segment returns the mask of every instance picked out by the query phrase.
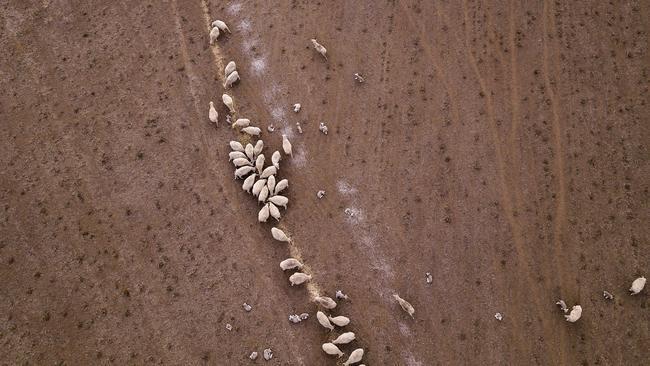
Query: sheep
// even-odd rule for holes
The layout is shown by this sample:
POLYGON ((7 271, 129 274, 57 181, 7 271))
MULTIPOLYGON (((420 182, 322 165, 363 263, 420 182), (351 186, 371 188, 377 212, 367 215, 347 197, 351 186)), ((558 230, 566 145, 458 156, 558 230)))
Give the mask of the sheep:
POLYGON ((252 136, 259 136, 261 132, 261 129, 257 127, 250 126, 242 129, 241 131, 248 134, 252 136))
POLYGON ((574 307, 573 305, 571 312, 567 315, 565 315, 566 321, 573 323, 580 319, 581 317, 582 311, 582 307, 579 305, 575 305, 574 307))
POLYGON ((364 350, 362 348, 358 348, 353 351, 350 355, 348 359, 343 365, 344 366, 348 366, 355 363, 360 362, 362 359, 364 354, 364 350))
POLYGON ((280 220, 281 216, 279 209, 274 204, 269 202, 268 204, 269 206, 269 210, 271 217, 272 217, 278 221, 280 220))
POLYGON ((252 192, 254 196, 258 196, 263 187, 267 186, 266 185, 266 179, 261 179, 254 183, 252 190, 252 192))
POLYGON ((250 173, 254 171, 255 168, 251 166, 244 166, 235 170, 235 179, 240 178, 242 178, 250 173))
POLYGON ((339 357, 339 358, 344 355, 343 354, 337 346, 331 343, 324 343, 322 346, 323 351, 329 355, 335 355, 339 357))
POLYGON ((217 27, 213 27, 210 32, 209 35, 209 44, 212 45, 218 38, 220 34, 219 28, 217 27))
POLYGON ((233 71, 226 79, 224 83, 224 87, 227 88, 229 88, 230 87, 240 79, 238 72, 239 71, 233 71))
POLYGON ((276 169, 279 169, 279 163, 281 159, 281 155, 279 151, 275 151, 272 155, 271 160, 274 167, 275 165, 276 169))
POLYGON ((259 154, 261 155, 258 155, 256 160, 255 162, 255 166, 259 173, 261 174, 264 166, 265 158, 264 154, 259 154))
POLYGON ((254 148, 254 153, 255 155, 259 155, 262 151, 264 146, 263 140, 258 140, 255 145, 254 148))
POLYGON ((283 190, 287 188, 289 184, 287 179, 282 179, 282 180, 278 182, 275 186, 274 196, 275 195, 276 195, 282 191, 283 190))
POLYGON ((289 280, 291 284, 291 286, 298 285, 299 285, 307 281, 311 280, 312 276, 304 273, 298 272, 296 272, 289 277, 289 280))
POLYGON ((271 176, 271 175, 275 175, 277 173, 277 169, 273 166, 268 166, 270 167, 265 168, 261 174, 261 178, 267 178, 271 176))
POLYGON ((254 173, 254 174, 248 176, 244 181, 242 185, 242 189, 249 193, 250 193, 251 187, 252 189, 254 183, 257 176, 258 175, 254 173))
POLYGON ((280 262, 280 268, 284 271, 290 269, 299 269, 303 267, 302 263, 298 260, 294 258, 288 258, 280 262))
POLYGON ((276 180, 274 174, 267 179, 267 185, 269 189, 270 194, 273 195, 276 183, 276 180))
POLYGON ((233 159, 242 158, 247 158, 245 154, 246 153, 244 153, 240 151, 233 151, 229 153, 229 161, 232 161, 233 159))
POLYGON ((255 157, 253 144, 248 143, 245 148, 245 152, 247 156, 250 160, 253 160, 255 157))
POLYGON ((211 25, 218 28, 222 31, 228 31, 228 33, 231 33, 226 23, 220 20, 215 20, 211 25))
POLYGON ((397 294, 392 295, 397 301, 404 311, 408 313, 413 319, 413 315, 415 311, 412 305, 397 294))
POLYGON ((326 56, 327 51, 325 47, 318 43, 316 39, 311 39, 311 42, 315 50, 319 53, 327 60, 327 54, 326 56))
POLYGON ((337 305, 335 301, 329 297, 318 296, 313 300, 317 303, 323 307, 330 310, 335 308, 337 305))
POLYGON ((237 158, 232 161, 235 167, 248 166, 252 166, 253 164, 246 158, 237 158))
POLYGON ((264 205, 258 214, 258 221, 261 222, 266 222, 269 216, 269 209, 268 205, 264 205))
POLYGON ((352 342, 355 338, 355 334, 352 332, 347 332, 342 334, 334 340, 331 342, 334 344, 346 344, 352 342))
POLYGON ((631 295, 635 295, 639 293, 644 289, 646 282, 646 278, 642 276, 634 280, 629 290, 631 293, 631 295))
POLYGON ((297 103, 293 105, 293 110, 296 114, 297 113, 299 112, 301 108, 301 104, 297 103))
POLYGON ((236 70, 236 64, 234 61, 230 61, 225 68, 224 74, 227 79, 228 74, 229 75, 236 70))
POLYGON ((335 328, 334 327, 330 322, 330 320, 323 312, 319 311, 317 313, 317 319, 320 324, 331 331, 335 328))
POLYGON ((350 323, 350 319, 344 316, 331 317, 330 315, 329 319, 332 323, 340 327, 343 327, 349 324, 350 323))
POLYGON ((275 227, 274 226, 271 230, 272 235, 274 239, 283 242, 289 242, 290 240, 288 236, 281 230, 275 227))
POLYGON ((288 202, 289 201, 287 197, 279 195, 275 195, 271 197, 268 200, 278 206, 281 206, 286 210, 288 202))
POLYGON ((217 125, 218 125, 218 113, 215 108, 214 105, 213 101, 210 101, 209 104, 209 120, 217 125))
POLYGON ((228 108, 231 113, 233 113, 235 112, 233 99, 228 95, 224 93, 222 96, 222 100, 224 104, 228 108))
POLYGON ((240 127, 240 128, 247 127, 250 125, 250 121, 249 119, 239 118, 241 119, 237 119, 233 124, 232 122, 231 128, 240 127))
POLYGON ((265 203, 267 199, 269 194, 268 187, 265 185, 264 185, 259 193, 258 198, 258 202, 263 203, 265 203))
POLYGON ((235 151, 244 152, 245 150, 244 146, 239 142, 237 141, 230 141, 229 144, 232 150, 235 151))
POLYGON ((285 155, 290 155, 292 158, 292 146, 287 137, 286 134, 283 134, 282 136, 283 142, 282 144, 285 155))

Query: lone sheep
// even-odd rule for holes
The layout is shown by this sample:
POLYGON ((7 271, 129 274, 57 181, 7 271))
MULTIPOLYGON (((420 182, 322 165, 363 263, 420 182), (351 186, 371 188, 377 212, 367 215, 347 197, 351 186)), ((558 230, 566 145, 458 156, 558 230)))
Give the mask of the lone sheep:
POLYGON ((311 42, 315 50, 319 53, 327 60, 327 54, 326 56, 327 51, 326 48, 319 43, 318 43, 316 39, 311 39, 311 42))
POLYGON ((362 360, 364 354, 364 350, 362 348, 358 348, 353 351, 348 359, 343 365, 346 366, 359 362, 362 360))
POLYGON ((299 285, 307 281, 311 280, 312 276, 304 273, 298 272, 296 272, 289 277, 289 280, 291 284, 291 286, 298 285, 299 285))
POLYGON ((324 343, 322 346, 323 351, 328 354, 331 355, 335 355, 339 357, 339 358, 344 355, 343 354, 337 346, 331 343, 324 343))
POLYGON ((275 227, 274 227, 272 228, 271 229, 271 233, 274 239, 280 241, 285 242, 289 242, 290 240, 288 236, 281 230, 275 227))
POLYGON ((214 123, 218 125, 218 113, 216 110, 212 101, 210 101, 209 104, 209 120, 214 123))
POLYGON ((567 315, 565 315, 566 321, 573 323, 580 319, 581 317, 582 311, 582 307, 579 305, 575 305, 574 307, 573 305, 571 312, 567 315))
POLYGON ((392 295, 397 301, 404 311, 408 313, 412 318, 415 311, 412 305, 397 294, 392 295))
POLYGON ((644 289, 646 282, 646 278, 644 277, 640 277, 636 279, 635 279, 632 284, 630 289, 629 290, 631 293, 631 295, 635 295, 639 293, 644 289))
POLYGON ((299 269, 303 266, 301 262, 298 260, 294 258, 288 258, 280 262, 280 267, 283 271, 291 269, 299 269))
POLYGON ((283 142, 282 144, 285 155, 289 155, 292 156, 292 146, 287 137, 286 134, 283 134, 282 136, 283 142))

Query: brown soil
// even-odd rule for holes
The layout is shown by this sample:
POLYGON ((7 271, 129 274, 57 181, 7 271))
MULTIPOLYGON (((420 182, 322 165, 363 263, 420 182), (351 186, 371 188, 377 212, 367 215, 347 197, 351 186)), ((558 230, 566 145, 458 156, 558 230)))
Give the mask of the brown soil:
POLYGON ((277 264, 289 254, 285 245, 270 240, 269 226, 256 223, 258 205, 240 189, 227 158, 229 140, 236 136, 224 121, 220 66, 235 59, 243 79, 233 90, 238 111, 262 128, 268 153, 280 147, 282 132, 291 134, 295 157, 284 160, 280 175, 290 180, 290 204, 282 222, 314 274, 314 284, 331 297, 338 288, 351 296, 334 311, 350 317, 358 340, 342 349, 365 348, 365 365, 645 365, 650 357, 650 290, 632 298, 626 293, 634 277, 650 274, 650 123, 648 119, 650 3, 575 1, 241 1, 204 3, 200 0, 75 2, 10 0, 0 4, 0 162, 0 365, 335 365, 319 348, 331 335, 317 324, 306 287, 291 287, 277 264), (221 37, 216 48, 208 47, 206 4, 209 17, 225 19, 234 33, 221 37), (559 298, 584 307, 583 318, 568 324, 554 303, 559 298), (210 99, 220 105, 221 125, 216 128, 206 119, 210 99), (416 307, 412 320, 391 298, 397 292, 416 307), (271 362, 248 360, 248 354, 269 347, 275 352, 271 362), (329 49, 327 62, 309 46, 313 36, 329 49), (306 311, 313 315, 306 323, 290 324, 287 315, 306 311), (602 299, 603 289, 615 294, 613 302, 602 299), (318 131, 320 121, 329 125, 327 137, 318 131), (355 71, 365 75, 365 83, 354 82, 355 71), (302 103, 300 114, 290 111, 293 103, 302 103), (424 272, 432 272, 433 284, 426 284, 424 272), (254 307, 249 314, 241 308, 245 301, 254 307))

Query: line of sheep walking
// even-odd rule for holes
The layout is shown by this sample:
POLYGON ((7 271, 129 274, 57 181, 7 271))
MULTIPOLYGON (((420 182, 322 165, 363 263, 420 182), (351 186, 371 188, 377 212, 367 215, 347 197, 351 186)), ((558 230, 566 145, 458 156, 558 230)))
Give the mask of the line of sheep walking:
MULTIPOLYGON (((229 142, 230 149, 229 160, 234 166, 234 178, 243 180, 241 189, 252 195, 262 205, 257 218, 260 223, 266 223, 270 216, 279 222, 281 218, 280 208, 286 210, 290 199, 285 195, 281 195, 289 186, 288 180, 277 178, 283 154, 277 150, 271 155, 270 164, 263 152, 265 145, 261 138, 254 143, 242 143, 234 140, 229 142)), ((296 258, 288 258, 280 262, 281 271, 295 271, 289 277, 290 286, 299 286, 312 280, 313 275, 304 271, 304 264, 296 258)), ((345 354, 338 347, 356 341, 355 332, 345 332, 329 342, 323 344, 321 348, 326 354, 341 357, 345 354)), ((260 128, 251 124, 251 120, 247 118, 238 118, 231 124, 231 128, 252 138, 259 138, 262 132, 260 128)), ((350 322, 350 318, 343 316, 326 316, 322 311, 317 311, 317 319, 320 324, 332 331, 335 327, 346 327, 350 322)), ((231 60, 225 67, 223 88, 232 88, 240 79, 236 63, 231 60)), ((209 36, 211 45, 218 40, 221 31, 231 32, 222 20, 214 20, 209 36)), ((337 302, 328 296, 316 296, 313 300, 317 305, 328 311, 337 308, 337 302)), ((293 245, 293 241, 281 228, 271 227, 271 235, 274 240, 293 245)), ((360 363, 365 351, 361 348, 355 348, 343 365, 350 365, 360 363)), ((233 97, 225 93, 222 96, 222 101, 233 118, 237 115, 233 97)), ((286 156, 292 157, 292 145, 287 135, 282 134, 282 150, 286 156)), ((209 120, 218 126, 218 113, 212 100, 209 104, 209 120)), ((311 41, 315 49, 327 60, 326 49, 313 38, 311 41)), ((308 319, 309 314, 289 316, 291 322, 299 322, 308 319)), ((269 361, 273 354, 265 350, 264 358, 269 361)), ((300 104, 295 104, 292 109, 297 113, 300 109, 300 104)), ((254 360, 257 356, 257 351, 248 356, 254 360)), ((230 121, 230 114, 226 120, 230 121)))
MULTIPOLYGON (((229 161, 235 166, 234 178, 243 180, 242 189, 253 196, 261 206, 257 218, 260 223, 266 223, 270 216, 278 222, 281 218, 280 208, 286 210, 290 199, 282 193, 289 188, 289 180, 277 178, 283 154, 276 149, 271 156, 270 165, 263 152, 265 145, 261 138, 254 143, 243 144, 238 141, 230 141, 229 161)), ((281 271, 294 271, 288 278, 291 286, 297 286, 307 283, 313 279, 313 275, 304 270, 305 266, 299 259, 291 257, 280 261, 281 271)), ((326 354, 341 357, 345 354, 339 347, 350 343, 357 339, 354 332, 348 331, 327 342, 322 344, 321 348, 326 354)), ((333 316, 318 310, 316 316, 318 323, 330 332, 349 325, 351 320, 343 315, 333 316)), ((253 126, 249 118, 237 118, 230 127, 251 138, 259 138, 262 131, 259 127, 253 126)), ((232 88, 240 79, 236 63, 231 60, 224 69, 224 89, 232 88)), ((581 305, 574 305, 570 311, 563 299, 556 302, 565 314, 566 321, 573 323, 579 320, 582 316, 583 309, 581 305)), ((218 39, 221 32, 230 32, 228 27, 222 20, 214 20, 209 36, 210 44, 214 44, 218 39)), ((326 296, 315 296, 313 300, 319 307, 331 311, 337 307, 336 300, 326 296)), ((289 236, 279 227, 271 227, 271 235, 274 240, 294 245, 289 236)), ((410 317, 414 317, 415 309, 410 303, 395 293, 392 297, 410 317)), ((361 348, 355 348, 343 365, 350 365, 361 362, 365 351, 361 348)), ((644 289, 646 282, 646 277, 639 277, 633 281, 630 290, 631 295, 636 295, 644 289)), ((222 101, 234 119, 236 112, 233 96, 223 93, 222 101)), ((292 156, 292 146, 286 134, 282 134, 282 150, 285 156, 292 156)), ((327 49, 315 39, 310 39, 313 48, 327 61, 327 49)), ((218 126, 218 113, 212 100, 209 104, 209 120, 218 126)), ((288 318, 295 323, 309 319, 309 314, 304 313, 300 315, 292 315, 288 318)), ((328 127, 322 122, 318 128, 324 135, 328 133, 328 127)), ((296 114, 301 110, 301 104, 295 104, 291 107, 296 114)), ((263 354, 268 361, 273 355, 268 348, 263 354)), ((347 296, 337 291, 336 299, 347 299, 347 296)), ((604 290, 604 297, 608 300, 613 299, 613 295, 604 290)), ((355 79, 360 82, 365 81, 361 75, 355 73, 355 79)), ((317 195, 319 199, 325 195, 325 191, 319 191, 317 195)), ((502 313, 495 314, 496 320, 502 320, 502 313)), ((427 283, 431 283, 431 276, 427 272, 427 283)), ((250 359, 257 357, 257 352, 252 353, 250 359)), ((267 130, 273 133, 273 127, 269 126, 267 130)), ((297 124, 298 129, 301 134, 303 129, 297 124)), ((226 119, 230 123, 231 116, 226 119)))

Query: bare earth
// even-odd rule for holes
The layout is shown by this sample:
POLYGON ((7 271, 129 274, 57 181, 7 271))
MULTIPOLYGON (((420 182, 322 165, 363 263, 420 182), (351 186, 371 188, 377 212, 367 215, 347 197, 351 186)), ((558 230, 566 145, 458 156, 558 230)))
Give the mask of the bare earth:
POLYGON ((343 362, 321 352, 320 344, 334 337, 315 322, 316 308, 304 287, 291 287, 277 264, 289 255, 285 244, 271 241, 269 226, 256 223, 258 206, 233 179, 227 142, 238 135, 227 126, 221 101, 223 64, 235 59, 243 79, 232 91, 239 112, 262 128, 268 154, 281 147, 281 133, 288 133, 294 146, 294 159, 284 159, 280 175, 290 180, 289 207, 282 221, 314 274, 314 284, 331 297, 338 288, 351 296, 332 313, 349 316, 358 340, 342 348, 347 356, 356 346, 366 349, 365 365, 647 365, 650 358, 650 290, 629 297, 627 289, 636 276, 650 276, 650 59, 649 52, 650 3, 645 1, 241 1, 6 1, 0 3, 0 164, 0 365, 335 365, 343 362), (207 19, 225 19, 234 33, 221 37, 213 50, 208 46, 207 19), (584 307, 583 318, 568 324, 554 303, 558 299, 584 307), (417 310, 412 320, 391 297, 397 292, 417 310), (209 100, 218 104, 221 124, 217 128, 207 120, 209 100), (310 47, 313 36, 329 49, 327 62, 310 47), (274 359, 250 361, 247 354, 273 348, 274 359), (306 322, 292 325, 286 317, 305 311, 313 316, 306 322), (317 131, 320 121, 329 125, 328 136, 317 131), (603 289, 615 294, 614 301, 603 300, 603 289), (355 71, 365 75, 365 83, 354 82, 355 71), (300 114, 290 110, 293 103, 302 103, 300 114), (254 307, 250 314, 241 308, 245 301, 254 307), (431 272, 434 281, 427 285, 424 273, 431 272))

